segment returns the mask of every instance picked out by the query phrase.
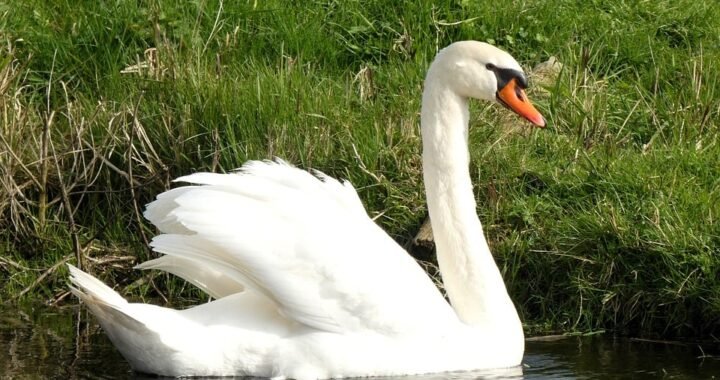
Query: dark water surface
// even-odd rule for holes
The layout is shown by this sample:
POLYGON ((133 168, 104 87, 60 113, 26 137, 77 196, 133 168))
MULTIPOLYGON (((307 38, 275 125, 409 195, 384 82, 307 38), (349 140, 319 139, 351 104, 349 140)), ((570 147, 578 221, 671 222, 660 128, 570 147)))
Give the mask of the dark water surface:
MULTIPOLYGON (((706 343, 701 347, 696 344, 648 342, 623 338, 597 337, 564 337, 556 339, 531 340, 527 342, 523 368, 512 371, 460 373, 454 373, 415 377, 401 377, 406 380, 455 379, 646 379, 662 378, 669 379, 707 379, 720 378, 720 346, 706 343)), ((70 307, 61 309, 43 306, 28 307, 0 306, 0 379, 36 379, 52 378, 65 379, 143 379, 142 375, 134 374, 84 308, 70 307)))

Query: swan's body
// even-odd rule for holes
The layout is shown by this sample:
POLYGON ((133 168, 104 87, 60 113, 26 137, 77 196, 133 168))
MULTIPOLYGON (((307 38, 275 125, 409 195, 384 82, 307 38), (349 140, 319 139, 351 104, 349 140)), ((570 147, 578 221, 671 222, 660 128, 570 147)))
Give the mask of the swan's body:
POLYGON ((469 157, 467 149, 468 97, 492 100, 497 96, 504 104, 540 126, 545 122, 523 96, 524 78, 519 65, 506 53, 486 44, 469 41, 451 45, 439 53, 427 75, 422 108, 423 161, 428 200, 442 276, 452 308, 416 262, 368 217, 353 187, 318 173, 311 174, 281 162, 250 162, 234 174, 197 173, 177 180, 197 185, 177 188, 164 193, 148 206, 145 216, 163 232, 152 241, 153 249, 166 255, 138 266, 144 269, 161 269, 175 274, 198 286, 218 300, 181 311, 143 304, 130 304, 95 278, 71 266, 73 290, 95 314, 108 335, 136 371, 173 376, 210 375, 244 375, 306 379, 338 377, 398 375, 518 366, 524 351, 523 329, 498 269, 490 253, 477 215, 468 172, 469 157))

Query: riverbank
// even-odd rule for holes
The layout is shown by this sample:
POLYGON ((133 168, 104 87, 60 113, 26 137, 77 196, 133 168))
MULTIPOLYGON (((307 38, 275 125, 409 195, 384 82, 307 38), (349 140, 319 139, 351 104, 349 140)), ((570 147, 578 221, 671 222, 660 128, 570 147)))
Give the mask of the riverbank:
POLYGON ((563 1, 479 5, 468 2, 397 4, 385 1, 354 3, 319 2, 295 8, 278 2, 240 4, 211 1, 180 5, 160 0, 145 6, 134 4, 48 4, 33 0, 1 6, 0 127, 0 238, 0 297, 3 302, 26 298, 66 301, 67 275, 63 263, 78 261, 135 299, 160 296, 175 304, 201 295, 166 275, 132 272, 132 265, 154 256, 145 245, 155 232, 141 216, 144 205, 170 186, 172 178, 199 170, 227 172, 248 160, 276 157, 353 182, 370 214, 401 244, 408 244, 426 216, 420 161, 419 106, 424 72, 437 49, 462 38, 489 41, 511 52, 528 69, 554 56, 563 66, 555 81, 531 81, 530 96, 549 122, 548 130, 533 130, 495 106, 473 104, 470 146, 478 210, 488 239, 529 332, 613 330, 638 336, 717 335, 720 323, 720 200, 719 129, 720 9, 692 1, 629 5, 601 1, 589 6, 563 1))

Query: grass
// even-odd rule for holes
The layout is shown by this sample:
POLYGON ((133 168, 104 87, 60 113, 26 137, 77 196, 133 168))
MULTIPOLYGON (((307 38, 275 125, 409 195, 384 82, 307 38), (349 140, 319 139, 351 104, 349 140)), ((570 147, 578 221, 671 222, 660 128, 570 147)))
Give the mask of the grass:
POLYGON ((169 186, 172 178, 198 170, 229 171, 248 160, 279 156, 304 168, 315 168, 352 181, 371 214, 399 242, 406 245, 426 215, 419 154, 419 100, 425 70, 437 50, 457 39, 487 40, 509 51, 528 69, 554 55, 563 65, 557 79, 531 82, 530 95, 549 121, 548 131, 530 130, 500 107, 474 103, 470 145, 479 211, 492 247, 529 332, 613 330, 620 333, 649 336, 716 336, 720 323, 720 197, 719 134, 720 10, 709 3, 686 0, 646 2, 596 0, 584 3, 565 0, 491 3, 460 1, 397 3, 385 1, 310 1, 296 6, 277 1, 253 2, 190 1, 49 3, 32 0, 0 4, 0 123, 0 298, 5 302, 20 299, 58 300, 67 296, 64 262, 80 263, 135 298, 163 296, 169 304, 199 296, 181 282, 162 275, 133 272, 130 265, 152 257, 145 244, 155 232, 140 216, 144 205, 169 186))

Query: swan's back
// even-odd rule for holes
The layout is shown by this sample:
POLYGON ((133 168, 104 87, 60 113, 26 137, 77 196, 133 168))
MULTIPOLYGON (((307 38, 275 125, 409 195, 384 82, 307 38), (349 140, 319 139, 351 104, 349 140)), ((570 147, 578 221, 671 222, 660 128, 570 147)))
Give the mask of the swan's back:
POLYGON ((153 239, 152 248, 166 256, 141 266, 168 270, 196 283, 202 282, 201 287, 217 298, 248 288, 265 296, 290 320, 322 331, 335 332, 354 332, 366 330, 387 334, 399 334, 431 328, 455 319, 454 313, 424 272, 415 261, 368 217, 353 187, 347 182, 342 183, 319 172, 312 174, 279 161, 271 162, 255 162, 247 163, 239 172, 228 174, 199 173, 177 179, 195 185, 177 188, 162 194, 147 207, 146 217, 165 233, 153 239))

